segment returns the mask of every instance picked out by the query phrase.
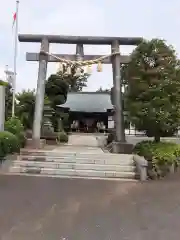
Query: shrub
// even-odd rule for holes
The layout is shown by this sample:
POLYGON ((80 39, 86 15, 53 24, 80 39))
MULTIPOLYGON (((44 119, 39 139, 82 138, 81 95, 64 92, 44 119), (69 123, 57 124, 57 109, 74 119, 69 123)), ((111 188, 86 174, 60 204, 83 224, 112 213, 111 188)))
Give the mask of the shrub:
POLYGON ((24 128, 21 122, 18 118, 14 117, 13 117, 9 119, 5 122, 5 130, 15 135, 18 139, 21 147, 24 147, 26 142, 26 138, 24 130, 24 128))
POLYGON ((68 135, 63 131, 61 132, 59 132, 58 135, 57 140, 60 142, 67 143, 68 141, 68 135))
POLYGON ((20 120, 18 118, 14 117, 13 117, 9 119, 5 122, 5 127, 6 131, 8 131, 15 135, 19 134, 19 133, 24 131, 24 129, 23 125, 22 125, 20 120))
POLYGON ((0 132, 0 158, 3 159, 6 155, 10 154, 17 153, 20 151, 20 147, 18 139, 15 135, 9 132, 5 131, 4 132, 0 132))
POLYGON ((150 164, 152 169, 151 169, 156 176, 157 177, 159 177, 163 175, 167 172, 168 172, 170 166, 174 165, 178 165, 178 159, 180 156, 180 145, 170 142, 159 142, 147 141, 143 141, 135 145, 134 152, 135 153, 141 156, 144 156, 147 161, 148 159, 149 164, 150 164))
POLYGON ((138 143, 137 143, 133 151, 135 152, 133 153, 139 154, 137 155, 144 156, 148 161, 149 157, 151 160, 152 156, 152 150, 155 144, 155 142, 151 141, 144 140, 146 141, 142 141, 138 143))

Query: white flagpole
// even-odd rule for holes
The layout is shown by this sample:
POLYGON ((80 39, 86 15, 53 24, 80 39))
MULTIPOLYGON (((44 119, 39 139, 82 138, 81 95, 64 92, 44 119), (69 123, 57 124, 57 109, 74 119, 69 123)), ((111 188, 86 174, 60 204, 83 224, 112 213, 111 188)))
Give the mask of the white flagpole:
POLYGON ((17 53, 18 47, 17 49, 18 41, 18 19, 19 5, 19 1, 17 0, 16 3, 16 12, 15 27, 15 33, 14 37, 15 35, 14 42, 14 76, 13 87, 12 85, 13 89, 13 93, 12 106, 12 118, 15 114, 15 97, 16 85, 17 69, 17 53))

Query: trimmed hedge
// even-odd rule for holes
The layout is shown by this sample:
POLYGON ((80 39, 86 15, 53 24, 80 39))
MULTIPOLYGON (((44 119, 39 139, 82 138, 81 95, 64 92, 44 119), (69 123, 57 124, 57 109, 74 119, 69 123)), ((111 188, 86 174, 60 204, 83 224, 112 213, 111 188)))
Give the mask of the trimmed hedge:
POLYGON ((24 128, 20 120, 16 117, 13 117, 9 119, 5 122, 5 130, 15 135, 18 139, 21 147, 24 147, 26 142, 26 135, 24 131, 24 128))
POLYGON ((19 153, 20 151, 20 146, 18 138, 13 134, 9 132, 5 131, 4 132, 0 132, 0 158, 1 160, 7 156, 8 154, 19 153))
POLYGON ((177 144, 172 142, 160 142, 146 141, 142 141, 136 145, 133 152, 138 155, 143 156, 147 160, 149 164, 149 168, 151 168, 151 172, 154 176, 159 177, 164 176, 169 170, 171 166, 177 166, 179 165, 180 151, 180 145, 177 144))

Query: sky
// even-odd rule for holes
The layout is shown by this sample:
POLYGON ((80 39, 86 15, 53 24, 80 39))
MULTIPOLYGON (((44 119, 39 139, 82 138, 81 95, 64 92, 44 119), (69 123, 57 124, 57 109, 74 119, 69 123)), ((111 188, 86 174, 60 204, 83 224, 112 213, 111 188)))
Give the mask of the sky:
MULTIPOLYGON (((31 34, 50 34, 63 35, 86 36, 102 36, 125 37, 142 37, 147 39, 156 38, 167 39, 167 43, 173 45, 179 56, 180 52, 180 1, 176 0, 145 0, 110 0, 25 0, 20 0, 19 11, 19 23, 18 32, 22 34, 28 33, 31 34)), ((12 31, 13 13, 15 12, 16 0, 5 0, 1 6, 0 31, 0 78, 4 78, 4 69, 7 64, 11 71, 13 68, 13 54, 14 32, 12 31)), ((17 70, 16 92, 20 92, 24 89, 35 89, 37 84, 38 62, 26 62, 25 56, 26 52, 39 52, 40 48, 40 44, 32 43, 18 43, 17 70)), ((93 67, 93 73, 88 80, 88 86, 83 91, 94 91, 101 87, 105 89, 112 87, 112 69, 111 65, 104 65, 101 73, 96 72, 96 66, 93 67)), ((75 45, 50 44, 50 53, 64 53, 75 54, 75 45)), ((110 46, 96 46, 86 45, 84 49, 85 54, 101 54, 105 55, 110 53, 110 46)), ((49 63, 47 77, 51 74, 56 72, 57 67, 57 63, 49 63)), ((128 54, 132 52, 133 47, 120 46, 121 54, 128 54)))

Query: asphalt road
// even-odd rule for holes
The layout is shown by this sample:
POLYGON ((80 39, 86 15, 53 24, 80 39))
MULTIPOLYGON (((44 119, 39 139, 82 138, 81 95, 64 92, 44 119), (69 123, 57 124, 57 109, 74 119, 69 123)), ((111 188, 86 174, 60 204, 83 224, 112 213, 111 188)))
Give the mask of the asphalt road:
POLYGON ((86 180, 73 180, 53 178, 14 176, 0 176, 0 240, 59 240, 63 239, 74 240, 168 240, 180 240, 180 174, 177 175, 165 180, 144 183, 134 182, 129 182, 125 183, 116 181, 86 180))

